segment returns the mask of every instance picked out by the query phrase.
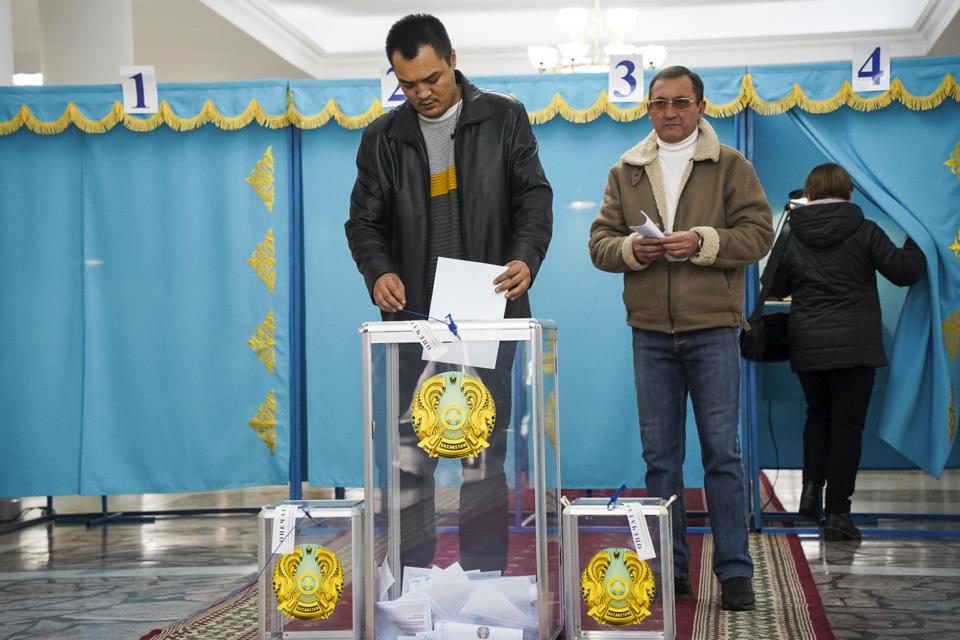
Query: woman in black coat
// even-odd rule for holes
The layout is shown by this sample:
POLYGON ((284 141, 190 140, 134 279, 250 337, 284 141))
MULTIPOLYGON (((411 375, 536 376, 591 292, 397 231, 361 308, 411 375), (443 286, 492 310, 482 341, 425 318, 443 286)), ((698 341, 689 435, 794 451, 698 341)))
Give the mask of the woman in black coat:
POLYGON ((876 281, 876 270, 895 285, 904 286, 917 282, 925 272, 924 256, 915 243, 907 237, 902 248, 897 248, 877 224, 864 218, 861 208, 849 202, 853 186, 848 172, 833 163, 816 166, 807 178, 803 189, 808 203, 790 213, 790 232, 779 267, 770 286, 772 297, 792 296, 789 325, 789 338, 792 370, 798 373, 807 404, 804 438, 803 486, 799 514, 819 520, 823 513, 823 489, 826 484, 826 516, 823 535, 827 541, 858 540, 861 536, 849 514, 861 452, 861 442, 876 368, 888 365, 882 342, 881 311, 876 281))

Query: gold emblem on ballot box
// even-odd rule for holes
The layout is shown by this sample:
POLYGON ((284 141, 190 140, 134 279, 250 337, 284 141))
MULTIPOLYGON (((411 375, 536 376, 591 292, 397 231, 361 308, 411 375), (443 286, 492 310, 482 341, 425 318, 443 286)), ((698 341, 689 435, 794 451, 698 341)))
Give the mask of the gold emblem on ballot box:
POLYGON ((489 446, 488 441, 495 424, 496 411, 492 396, 480 379, 461 372, 446 372, 427 379, 415 391, 411 407, 411 420, 413 428, 419 439, 418 446, 431 457, 460 458, 478 455, 489 446))
POLYGON ((619 626, 640 623, 650 615, 650 607, 655 593, 655 583, 652 570, 647 562, 639 559, 635 551, 624 548, 616 547, 601 550, 591 558, 581 576, 581 592, 588 609, 587 613, 599 623, 619 626))
POLYGON ((273 585, 278 603, 278 609, 288 617, 305 620, 325 619, 332 613, 342 594, 344 583, 343 569, 335 554, 323 546, 312 544, 302 544, 296 546, 292 553, 281 555, 274 566, 273 585))

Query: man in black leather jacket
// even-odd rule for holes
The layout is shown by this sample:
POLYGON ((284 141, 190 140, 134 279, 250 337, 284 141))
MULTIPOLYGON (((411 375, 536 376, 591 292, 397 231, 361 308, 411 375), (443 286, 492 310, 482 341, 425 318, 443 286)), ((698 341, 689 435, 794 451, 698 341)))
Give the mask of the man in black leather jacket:
MULTIPOLYGON (((386 52, 407 101, 371 124, 364 133, 357 156, 357 177, 351 197, 350 216, 344 227, 352 255, 384 320, 405 320, 429 312, 437 258, 444 257, 503 265, 505 269, 494 281, 495 290, 507 297, 506 318, 531 316, 527 293, 545 255, 552 233, 552 190, 545 177, 524 105, 510 96, 479 89, 456 70, 456 56, 442 23, 432 16, 415 13, 395 22, 387 37, 386 52)), ((475 459, 465 459, 460 497, 460 562, 466 568, 505 569, 507 552, 507 484, 503 470, 511 405, 511 373, 516 344, 502 343, 496 368, 478 373, 493 394, 497 418, 488 449, 475 459)), ((401 561, 403 565, 426 566, 433 558, 436 546, 433 472, 436 462, 417 449, 406 409, 423 366, 418 345, 400 352, 401 561)))

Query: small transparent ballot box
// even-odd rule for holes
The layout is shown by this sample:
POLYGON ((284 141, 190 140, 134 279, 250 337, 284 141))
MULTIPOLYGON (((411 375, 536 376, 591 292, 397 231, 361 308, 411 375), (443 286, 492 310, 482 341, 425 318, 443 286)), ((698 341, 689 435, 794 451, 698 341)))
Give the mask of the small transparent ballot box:
POLYGON ((455 329, 440 322, 383 322, 362 324, 366 515, 364 548, 366 568, 364 638, 390 640, 430 633, 432 638, 550 639, 558 637, 562 624, 559 446, 557 402, 557 331, 553 322, 528 319, 493 321, 458 321, 455 329))
POLYGON ((647 638, 670 639, 675 638, 675 605, 673 583, 673 560, 670 502, 657 498, 622 498, 612 503, 608 498, 579 498, 564 508, 563 522, 566 640, 647 638), (651 549, 655 557, 643 559, 638 553, 631 524, 636 528, 645 523, 649 537, 641 549, 651 549))
POLYGON ((293 639, 360 639, 363 613, 363 589, 362 536, 363 500, 307 500, 303 501, 285 501, 263 507, 259 515, 258 566, 262 569, 258 581, 259 636, 260 640, 293 639))

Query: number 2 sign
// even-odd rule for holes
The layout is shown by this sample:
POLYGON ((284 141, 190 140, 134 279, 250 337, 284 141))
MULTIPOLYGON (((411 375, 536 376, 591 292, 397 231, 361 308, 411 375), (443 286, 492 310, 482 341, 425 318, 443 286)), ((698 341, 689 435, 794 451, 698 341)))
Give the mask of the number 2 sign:
POLYGON ((380 77, 381 95, 381 104, 384 109, 391 108, 401 105, 406 99, 400 88, 399 83, 392 67, 382 72, 380 77))
POLYGON ((124 109, 125 113, 138 114, 156 113, 158 109, 158 95, 155 70, 153 66, 122 66, 120 69, 124 109))
POLYGON ((637 55, 610 56, 610 70, 608 76, 608 97, 611 102, 641 102, 644 98, 644 85, 642 56, 637 55))
POLYGON ((890 65, 889 48, 884 44, 857 44, 853 45, 852 66, 852 86, 854 91, 887 91, 890 86, 890 65))

